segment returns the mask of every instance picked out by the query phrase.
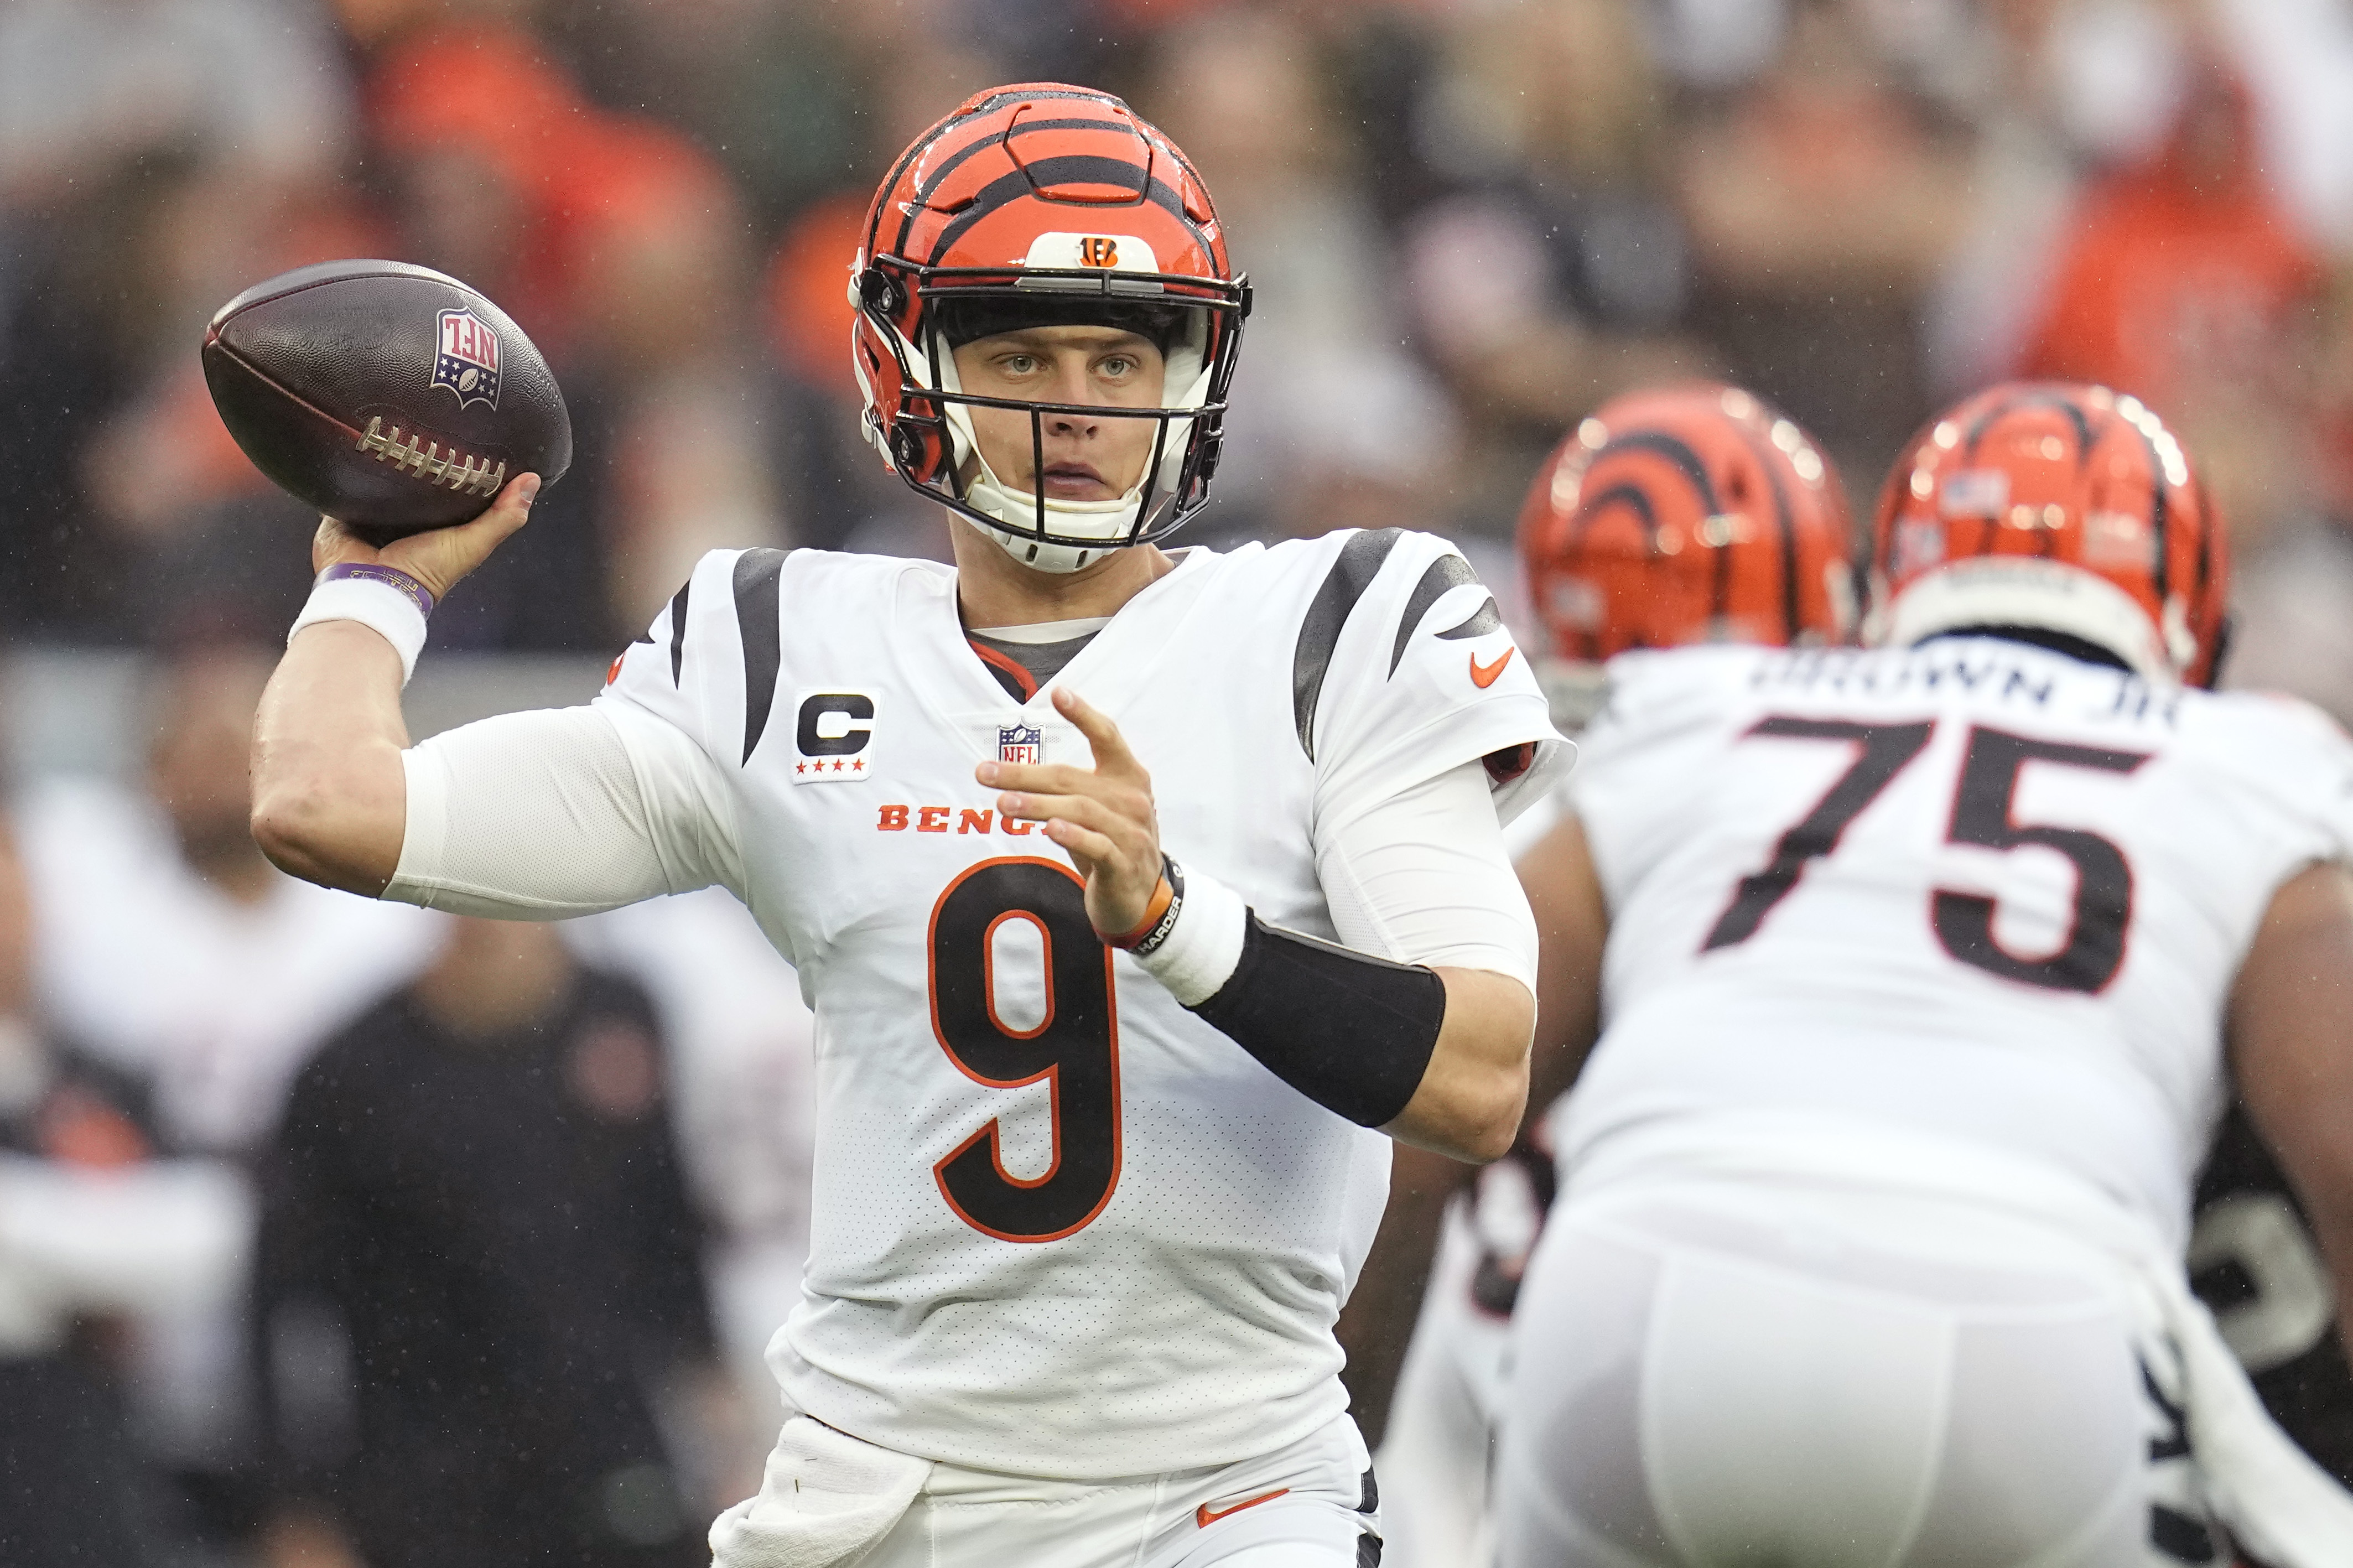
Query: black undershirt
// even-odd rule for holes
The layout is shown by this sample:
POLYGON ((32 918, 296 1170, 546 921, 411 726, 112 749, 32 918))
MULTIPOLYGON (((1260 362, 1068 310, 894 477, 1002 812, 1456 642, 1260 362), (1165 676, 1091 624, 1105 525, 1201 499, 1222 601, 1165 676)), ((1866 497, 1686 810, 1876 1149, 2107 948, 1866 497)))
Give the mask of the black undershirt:
POLYGON ((1098 633, 1091 632, 1072 638, 1045 643, 1013 642, 967 631, 967 640, 1006 691, 1018 701, 1026 702, 1063 670, 1098 633))

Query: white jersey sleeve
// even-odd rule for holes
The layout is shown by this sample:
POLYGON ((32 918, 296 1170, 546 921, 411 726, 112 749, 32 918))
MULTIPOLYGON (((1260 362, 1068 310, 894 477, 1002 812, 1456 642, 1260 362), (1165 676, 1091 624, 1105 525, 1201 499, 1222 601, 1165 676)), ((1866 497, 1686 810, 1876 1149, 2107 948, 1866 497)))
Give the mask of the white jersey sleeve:
POLYGON ((1511 975, 1534 992, 1537 948, 1535 919, 1509 858, 1489 795, 1489 781, 1482 764, 1471 762, 1428 779, 1358 815, 1319 844, 1315 868, 1340 939, 1346 946, 1398 963, 1487 970, 1511 975))
POLYGON ((724 591, 738 575, 774 586, 781 552, 729 552, 709 555, 642 638, 617 659, 605 693, 588 707, 501 715, 431 738, 406 752, 406 820, 400 862, 385 897, 454 912, 508 919, 565 919, 717 884, 744 893, 736 805, 729 776, 704 742, 704 701, 728 699, 707 690, 743 643, 734 623, 735 595, 724 591), (711 584, 692 663, 685 657, 694 581, 711 584))
POLYGON ((658 896, 742 882, 731 806, 704 754, 682 733, 652 717, 626 709, 583 707, 501 715, 435 736, 404 754, 407 814, 401 858, 384 897, 448 911, 497 919, 556 920, 594 913, 658 896))
POLYGON ((1302 622, 1292 673, 1297 736, 1314 765, 1318 833, 1439 773, 1498 752, 1508 762, 1493 787, 1497 814, 1505 823, 1544 793, 1574 756, 1574 748, 1553 730, 1547 703, 1489 592, 1454 547, 1433 536, 1391 529, 1345 535, 1302 622))

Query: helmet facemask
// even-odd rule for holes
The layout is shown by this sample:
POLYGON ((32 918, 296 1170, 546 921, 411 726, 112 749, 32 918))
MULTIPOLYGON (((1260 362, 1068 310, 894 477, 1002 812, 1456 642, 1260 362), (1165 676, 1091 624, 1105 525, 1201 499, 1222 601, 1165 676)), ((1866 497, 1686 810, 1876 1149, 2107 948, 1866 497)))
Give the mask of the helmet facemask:
MULTIPOLYGON (((1202 506, 1221 441, 1225 399, 1249 299, 1248 286, 1179 276, 1042 268, 968 279, 974 269, 921 268, 885 256, 860 273, 852 291, 867 326, 893 350, 900 386, 889 426, 870 416, 868 433, 905 482, 978 526, 1016 559, 1042 572, 1080 570, 1110 551, 1164 539, 1202 506), (1166 323, 1165 332, 1139 331, 1160 346, 1165 372, 1161 401, 1151 406, 1050 404, 987 396, 964 390, 954 358, 955 346, 1025 325, 1084 324, 1134 331, 1155 321, 1166 323), (1013 487, 997 473, 980 449, 971 409, 1014 409, 1028 415, 1034 472, 1043 473, 1046 421, 1058 414, 1095 420, 1149 420, 1157 426, 1147 460, 1124 494, 1103 500, 1068 500, 1013 487), (950 327, 960 308, 1000 324, 951 337, 950 327), (911 294, 917 303, 911 336, 897 305, 911 294)), ((869 384, 869 407, 881 403, 869 384)))

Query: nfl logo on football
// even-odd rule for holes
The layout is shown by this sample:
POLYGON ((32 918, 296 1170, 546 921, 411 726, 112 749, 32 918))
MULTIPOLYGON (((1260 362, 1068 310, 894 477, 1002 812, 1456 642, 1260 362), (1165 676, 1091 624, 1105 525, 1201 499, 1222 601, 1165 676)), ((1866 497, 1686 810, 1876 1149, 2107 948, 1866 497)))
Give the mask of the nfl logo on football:
POLYGON ((438 346, 432 384, 448 388, 459 399, 461 410, 478 400, 495 409, 500 391, 500 355, 496 331, 469 309, 460 308, 440 310, 438 322, 438 346))
POLYGON ((998 729, 999 762, 1004 763, 1035 764, 1042 763, 1042 732, 1038 727, 1017 725, 998 729))

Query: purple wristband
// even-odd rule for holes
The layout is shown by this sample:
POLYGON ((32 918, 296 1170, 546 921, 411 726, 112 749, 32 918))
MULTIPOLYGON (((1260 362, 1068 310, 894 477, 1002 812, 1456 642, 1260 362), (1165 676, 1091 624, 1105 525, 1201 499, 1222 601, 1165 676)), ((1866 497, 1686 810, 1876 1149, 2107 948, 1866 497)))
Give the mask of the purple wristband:
POLYGON ((346 563, 331 566, 320 574, 318 583, 351 579, 374 581, 394 588, 410 600, 424 616, 429 618, 435 605, 435 598, 418 581, 403 572, 379 564, 346 563))

